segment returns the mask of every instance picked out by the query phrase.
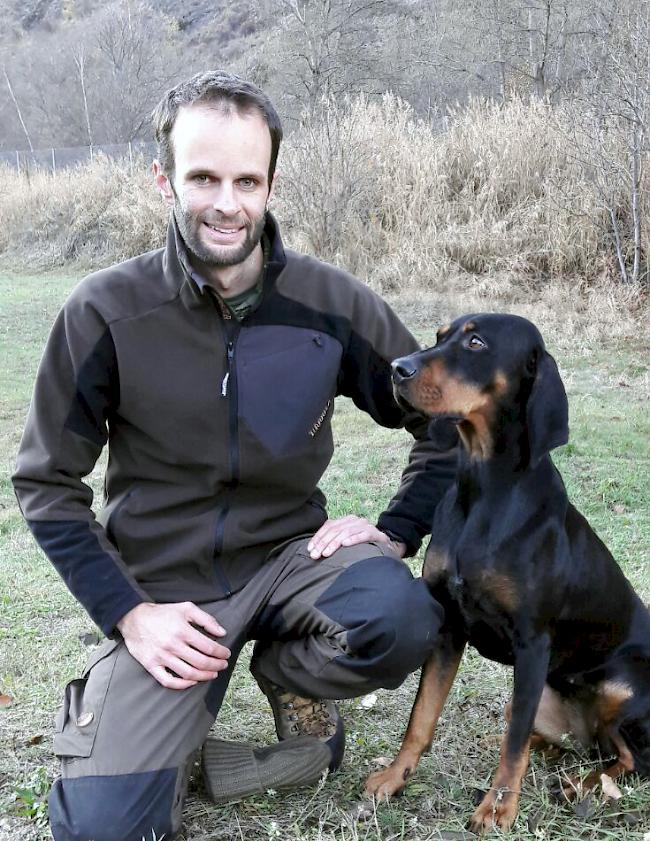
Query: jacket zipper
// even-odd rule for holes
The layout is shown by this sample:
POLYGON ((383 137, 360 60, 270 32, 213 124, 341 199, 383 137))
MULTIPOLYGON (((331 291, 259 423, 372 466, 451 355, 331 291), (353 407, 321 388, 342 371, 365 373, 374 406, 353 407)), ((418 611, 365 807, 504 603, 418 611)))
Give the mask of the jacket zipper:
MULTIPOLYGON (((229 320, 224 320, 226 359, 226 371, 221 384, 221 397, 229 401, 228 411, 229 415, 229 452, 231 471, 231 477, 227 487, 227 492, 215 526, 214 557, 218 557, 222 553, 226 518, 229 512, 232 498, 239 482, 240 460, 238 430, 238 407, 237 380, 235 360, 235 351, 240 328, 238 324, 234 324, 229 320)), ((223 586, 227 585, 226 590, 226 595, 230 594, 231 590, 226 578, 221 570, 217 568, 217 574, 223 586)))

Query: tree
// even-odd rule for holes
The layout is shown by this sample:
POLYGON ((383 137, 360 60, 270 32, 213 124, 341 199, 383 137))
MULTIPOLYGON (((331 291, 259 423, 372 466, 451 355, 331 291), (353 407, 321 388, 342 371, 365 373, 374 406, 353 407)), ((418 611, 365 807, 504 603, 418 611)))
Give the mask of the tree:
POLYGON ((610 232, 621 278, 624 282, 637 283, 648 276, 648 248, 642 222, 650 209, 650 198, 645 177, 650 117, 650 0, 613 0, 610 6, 595 9, 592 24, 594 49, 585 57, 586 75, 582 88, 577 97, 570 133, 571 148, 594 186, 610 223, 610 232))

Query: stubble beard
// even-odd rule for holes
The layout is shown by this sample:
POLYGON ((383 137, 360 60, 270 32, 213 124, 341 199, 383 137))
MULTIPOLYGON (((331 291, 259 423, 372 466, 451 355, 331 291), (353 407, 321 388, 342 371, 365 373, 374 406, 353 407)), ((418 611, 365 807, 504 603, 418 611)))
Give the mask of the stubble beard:
POLYGON ((197 215, 184 208, 178 196, 174 193, 175 197, 174 206, 174 214, 178 228, 187 249, 202 264, 211 268, 219 268, 237 265, 245 261, 253 252, 260 242, 265 225, 266 213, 245 223, 246 236, 244 241, 237 249, 216 246, 210 247, 204 244, 200 236, 200 230, 204 223, 197 215))

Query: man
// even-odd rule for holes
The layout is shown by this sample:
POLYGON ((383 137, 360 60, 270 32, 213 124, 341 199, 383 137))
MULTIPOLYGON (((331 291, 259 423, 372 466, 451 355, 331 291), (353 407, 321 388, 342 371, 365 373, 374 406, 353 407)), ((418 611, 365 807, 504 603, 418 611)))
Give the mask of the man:
POLYGON ((334 703, 315 699, 354 697, 381 686, 395 687, 426 658, 441 620, 441 609, 398 557, 415 552, 431 521, 432 510, 453 476, 453 459, 435 451, 419 418, 405 416, 392 397, 389 361, 418 347, 388 307, 360 282, 319 261, 284 250, 276 222, 267 211, 281 136, 280 120, 268 98, 254 86, 227 74, 206 72, 168 92, 154 114, 160 159, 154 164, 155 183, 172 211, 166 247, 89 276, 74 290, 55 323, 40 367, 14 480, 22 510, 34 534, 72 592, 109 638, 92 656, 82 678, 69 684, 54 739, 63 770, 50 798, 50 818, 55 841, 133 841, 177 833, 189 771, 201 746, 207 787, 217 803, 264 788, 302 783, 341 763, 344 744, 343 726, 334 703), (399 490, 376 527, 356 515, 328 521, 318 483, 332 456, 331 414, 337 394, 347 395, 385 427, 406 425, 417 438, 399 490), (279 744, 260 751, 248 745, 207 739, 239 652, 247 639, 257 639, 251 669, 274 712, 279 744), (108 443, 104 509, 97 522, 90 509, 92 494, 83 481, 108 443))

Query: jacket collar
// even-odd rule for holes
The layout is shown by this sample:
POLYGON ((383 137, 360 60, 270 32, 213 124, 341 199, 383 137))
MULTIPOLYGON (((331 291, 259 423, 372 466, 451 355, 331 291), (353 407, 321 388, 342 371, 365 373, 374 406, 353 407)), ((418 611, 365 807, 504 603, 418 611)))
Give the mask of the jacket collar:
MULTIPOLYGON (((194 277, 187 254, 187 250, 172 212, 170 216, 167 232, 167 237, 163 255, 163 272, 166 284, 173 290, 178 292, 186 305, 191 308, 203 305, 205 299, 194 277)), ((264 282, 267 289, 269 284, 273 284, 286 265, 287 259, 277 222, 271 213, 267 211, 264 230, 270 244, 270 252, 264 282)))

